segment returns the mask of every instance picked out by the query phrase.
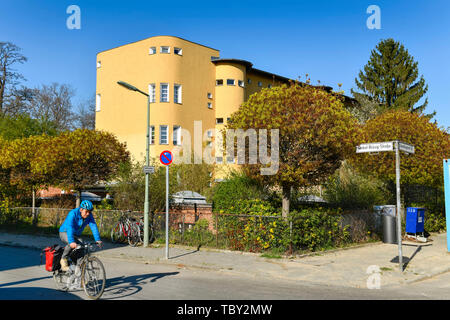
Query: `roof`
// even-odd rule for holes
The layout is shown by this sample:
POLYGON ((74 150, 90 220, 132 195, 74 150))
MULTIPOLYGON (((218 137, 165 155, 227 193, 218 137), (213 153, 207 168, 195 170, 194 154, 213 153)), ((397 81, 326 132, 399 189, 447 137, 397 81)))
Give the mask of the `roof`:
POLYGON ((115 49, 128 45, 143 41, 153 38, 160 37, 170 37, 180 39, 184 41, 185 41, 211 49, 216 51, 220 51, 220 50, 197 43, 180 37, 169 35, 158 35, 156 36, 148 37, 144 39, 139 40, 125 44, 98 52, 97 54, 115 49))
POLYGON ((206 197, 205 197, 198 193, 191 191, 181 191, 172 195, 173 202, 176 203, 189 203, 206 204, 206 197))

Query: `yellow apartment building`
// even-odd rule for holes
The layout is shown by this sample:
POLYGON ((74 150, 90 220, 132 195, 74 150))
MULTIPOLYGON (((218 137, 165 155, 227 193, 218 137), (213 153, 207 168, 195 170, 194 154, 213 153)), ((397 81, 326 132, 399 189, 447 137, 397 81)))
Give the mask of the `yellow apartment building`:
MULTIPOLYGON (((263 88, 267 88, 289 82, 288 78, 254 68, 251 62, 235 59, 221 59, 219 50, 172 36, 156 36, 97 53, 96 114, 96 129, 109 131, 115 134, 121 142, 125 142, 134 160, 141 161, 146 157, 147 96, 128 90, 118 85, 117 81, 124 81, 150 94, 150 121, 151 133, 150 158, 158 158, 162 151, 171 150, 181 142, 181 128, 186 129, 194 138, 194 121, 201 121, 202 136, 213 139, 210 129, 222 129, 230 117, 249 96, 263 88)), ((232 164, 234 160, 217 157, 216 164, 232 164)))

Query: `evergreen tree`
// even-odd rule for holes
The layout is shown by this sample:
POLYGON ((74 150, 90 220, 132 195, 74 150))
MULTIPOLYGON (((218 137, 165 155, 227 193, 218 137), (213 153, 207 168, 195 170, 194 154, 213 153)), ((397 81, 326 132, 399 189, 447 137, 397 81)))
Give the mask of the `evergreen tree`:
MULTIPOLYGON (((416 106, 419 100, 426 94, 428 88, 422 75, 418 80, 418 64, 400 42, 394 41, 392 38, 380 41, 374 50, 372 50, 370 60, 359 73, 358 77, 355 80, 356 85, 369 100, 374 103, 379 105, 381 110, 386 109, 399 109, 421 114, 423 113, 428 103, 428 98, 426 98, 423 104, 416 106)), ((434 117, 434 112, 427 117, 434 117)))

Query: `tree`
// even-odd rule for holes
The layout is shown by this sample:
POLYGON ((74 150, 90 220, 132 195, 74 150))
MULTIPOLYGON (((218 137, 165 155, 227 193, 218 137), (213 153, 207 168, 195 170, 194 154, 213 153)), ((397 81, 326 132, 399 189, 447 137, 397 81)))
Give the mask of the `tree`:
MULTIPOLYGON (((408 52, 402 44, 390 38, 385 40, 380 41, 374 50, 372 50, 370 59, 361 71, 355 81, 358 88, 360 90, 374 102, 386 109, 395 109, 406 110, 412 112, 423 113, 428 103, 427 97, 422 105, 415 106, 426 93, 428 88, 422 75, 418 80, 418 64, 408 52)), ((429 117, 435 116, 433 112, 429 117)))
MULTIPOLYGON (((449 134, 430 121, 426 116, 406 111, 389 111, 367 122, 363 129, 364 142, 380 142, 397 140, 411 144, 415 146, 415 153, 401 157, 401 183, 409 185, 415 184, 433 187, 441 186, 443 182, 442 169, 442 159, 450 158, 450 139, 449 134)), ((376 155, 362 154, 355 154, 351 159, 352 163, 359 168, 361 172, 373 173, 380 179, 389 182, 394 183, 396 178, 395 169, 395 152, 382 152, 376 155)))
POLYGON ((54 182, 54 178, 50 171, 43 169, 46 167, 42 165, 42 158, 39 152, 47 148, 51 145, 50 137, 43 135, 40 136, 33 136, 21 139, 17 139, 10 141, 2 146, 2 153, 0 156, 0 166, 4 169, 9 169, 9 181, 10 183, 26 190, 30 190, 32 195, 33 221, 34 225, 37 221, 37 216, 35 213, 35 192, 37 188, 47 186, 54 182))
POLYGON ((75 115, 75 125, 77 128, 95 130, 95 110, 96 106, 95 105, 96 101, 95 100, 95 96, 94 96, 78 105, 78 109, 76 114, 75 115))
POLYGON ((114 135, 103 131, 96 131, 84 129, 78 129, 72 132, 64 132, 52 139, 52 143, 47 150, 40 150, 42 162, 42 166, 52 171, 57 180, 57 185, 64 188, 78 191, 79 196, 77 200, 79 202, 82 190, 87 186, 95 184, 102 181, 108 181, 116 176, 119 170, 119 164, 130 161, 128 152, 125 143, 120 143, 114 135))
MULTIPOLYGON (((247 101, 243 103, 238 111, 232 115, 228 128, 235 129, 279 129, 279 171, 273 175, 260 175, 260 169, 265 166, 261 164, 246 164, 243 169, 251 176, 269 185, 276 185, 282 189, 283 206, 282 211, 283 216, 287 217, 289 211, 291 188, 302 186, 306 187, 320 184, 339 167, 342 160, 354 151, 359 139, 359 128, 357 122, 344 107, 339 95, 328 93, 321 89, 294 83, 269 89, 265 89, 251 96, 247 101)), ((270 149, 272 141, 267 145, 270 149)))
POLYGON ((55 123, 59 131, 63 131, 72 129, 75 118, 75 116, 72 110, 72 99, 74 95, 74 90, 69 85, 63 84, 53 83, 50 85, 43 85, 39 88, 34 89, 31 105, 30 115, 34 118, 41 119, 44 121, 50 121, 55 123))
POLYGON ((13 117, 6 115, 4 117, 0 117, 0 134, 4 139, 9 140, 19 139, 36 135, 40 135, 45 134, 51 136, 55 136, 57 133, 57 129, 56 125, 52 122, 46 121, 42 119, 32 119, 29 115, 25 114, 19 114, 13 117))
POLYGON ((27 58, 20 53, 21 49, 13 43, 9 42, 0 42, 0 116, 9 113, 9 109, 5 107, 5 102, 10 96, 9 87, 14 87, 18 84, 20 80, 24 79, 22 75, 12 68, 16 64, 22 64, 27 61, 27 58))

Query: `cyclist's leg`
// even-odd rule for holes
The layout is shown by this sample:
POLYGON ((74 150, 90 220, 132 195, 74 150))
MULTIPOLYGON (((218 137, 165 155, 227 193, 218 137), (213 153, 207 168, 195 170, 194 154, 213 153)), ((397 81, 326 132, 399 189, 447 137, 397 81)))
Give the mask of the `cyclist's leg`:
MULTIPOLYGON (((70 254, 73 249, 70 246, 66 232, 61 232, 59 233, 61 241, 66 244, 63 253, 61 257, 61 268, 63 271, 67 271, 69 269, 67 261, 67 258, 70 254)), ((82 243, 82 239, 76 236, 74 236, 75 243, 80 244, 82 243)))

